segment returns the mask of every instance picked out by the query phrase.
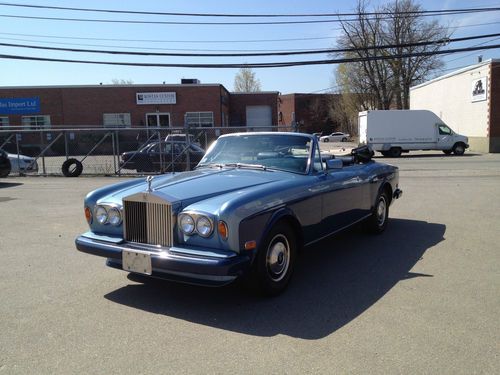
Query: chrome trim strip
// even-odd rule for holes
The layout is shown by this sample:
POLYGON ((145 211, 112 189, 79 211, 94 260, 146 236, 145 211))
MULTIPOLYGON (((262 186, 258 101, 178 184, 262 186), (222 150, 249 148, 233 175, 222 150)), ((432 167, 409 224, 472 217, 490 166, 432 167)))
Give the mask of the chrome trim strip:
POLYGON ((346 229, 366 219, 372 215, 370 214, 369 214, 365 216, 356 221, 341 228, 330 233, 312 241, 304 245, 304 246, 308 246, 315 243, 346 229))

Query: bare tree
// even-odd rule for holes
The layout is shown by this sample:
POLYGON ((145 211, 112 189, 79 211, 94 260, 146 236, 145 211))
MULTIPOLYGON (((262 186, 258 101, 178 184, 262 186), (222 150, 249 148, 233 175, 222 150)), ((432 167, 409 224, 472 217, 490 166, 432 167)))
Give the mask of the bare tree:
POLYGON ((255 73, 249 68, 241 68, 235 77, 234 82, 234 92, 257 92, 261 91, 260 81, 255 77, 255 73))
POLYGON ((399 109, 409 108, 409 91, 410 87, 421 82, 427 78, 431 72, 443 66, 438 56, 398 57, 403 54, 438 51, 443 45, 439 43, 427 45, 412 46, 408 44, 426 41, 443 40, 449 38, 450 34, 447 28, 439 25, 438 21, 426 21, 425 17, 418 13, 422 8, 413 0, 395 0, 375 9, 377 14, 368 14, 368 0, 358 0, 356 11, 357 15, 354 20, 341 21, 343 35, 339 38, 338 43, 341 48, 348 48, 353 50, 342 55, 348 58, 360 58, 362 61, 339 66, 337 72, 337 83, 341 89, 341 93, 347 95, 360 94, 354 97, 360 110, 367 109, 365 105, 370 104, 375 109, 388 109, 394 106, 399 109), (387 59, 378 59, 383 56, 387 59), (381 47, 376 49, 372 47, 381 47))
POLYGON ((111 80, 111 83, 114 85, 130 85, 134 83, 133 80, 127 79, 117 79, 115 78, 111 80))

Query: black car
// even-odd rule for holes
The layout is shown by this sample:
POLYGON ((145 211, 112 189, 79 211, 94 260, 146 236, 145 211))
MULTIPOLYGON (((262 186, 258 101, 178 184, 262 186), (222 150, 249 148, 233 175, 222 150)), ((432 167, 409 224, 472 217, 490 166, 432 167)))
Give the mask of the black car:
POLYGON ((7 177, 11 171, 11 165, 10 161, 6 152, 0 149, 0 177, 7 177))
POLYGON ((189 153, 189 170, 193 169, 198 163, 206 152, 198 145, 193 143, 188 145, 186 142, 166 142, 154 142, 147 145, 137 151, 126 152, 121 155, 120 166, 123 169, 134 169, 138 172, 158 172, 185 171, 188 163, 187 159, 189 153))

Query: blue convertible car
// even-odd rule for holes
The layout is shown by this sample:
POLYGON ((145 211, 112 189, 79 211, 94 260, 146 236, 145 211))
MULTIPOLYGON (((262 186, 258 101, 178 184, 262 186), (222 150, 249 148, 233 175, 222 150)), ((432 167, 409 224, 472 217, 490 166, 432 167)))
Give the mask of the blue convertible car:
POLYGON ((402 194, 398 184, 398 168, 371 160, 372 153, 366 146, 353 150, 351 156, 342 158, 322 155, 316 137, 306 134, 269 132, 265 133, 242 133, 221 136, 209 149, 194 171, 190 171, 132 180, 96 190, 88 194, 84 202, 85 215, 91 230, 76 238, 77 250, 107 258, 107 265, 135 273, 171 280, 208 285, 224 285, 240 277, 266 294, 272 295, 281 292, 289 282, 300 249, 361 221, 374 233, 381 233, 387 226, 390 203, 402 194))

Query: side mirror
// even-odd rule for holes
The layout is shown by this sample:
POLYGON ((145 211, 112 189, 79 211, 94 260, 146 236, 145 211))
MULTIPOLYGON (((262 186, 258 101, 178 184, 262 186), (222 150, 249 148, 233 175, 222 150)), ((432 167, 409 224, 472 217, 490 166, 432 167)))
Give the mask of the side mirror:
POLYGON ((333 169, 342 169, 343 165, 343 164, 342 160, 338 159, 330 159, 326 161, 327 168, 328 170, 333 169))

